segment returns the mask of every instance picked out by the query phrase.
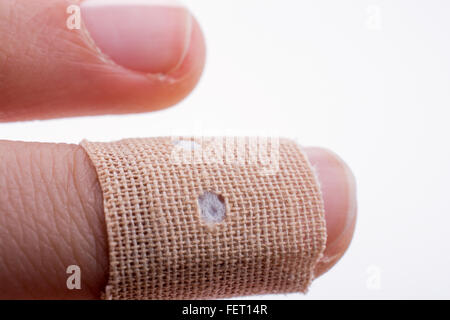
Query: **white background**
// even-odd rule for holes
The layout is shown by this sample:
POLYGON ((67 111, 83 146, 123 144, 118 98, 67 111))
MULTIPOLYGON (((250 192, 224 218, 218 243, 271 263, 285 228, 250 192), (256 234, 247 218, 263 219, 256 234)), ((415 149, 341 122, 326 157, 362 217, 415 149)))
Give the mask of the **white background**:
POLYGON ((204 76, 194 93, 175 108, 151 114, 70 119, 0 125, 0 139, 77 143, 84 138, 92 140, 112 140, 127 137, 188 134, 203 135, 281 135, 297 138, 301 144, 323 146, 334 150, 348 162, 356 175, 358 184, 359 216, 354 240, 348 252, 335 268, 314 283, 308 295, 268 296, 272 298, 311 299, 320 298, 450 298, 450 149, 449 145, 450 71, 450 1, 350 0, 282 0, 190 0, 189 5, 204 28, 208 47, 208 60, 204 76))

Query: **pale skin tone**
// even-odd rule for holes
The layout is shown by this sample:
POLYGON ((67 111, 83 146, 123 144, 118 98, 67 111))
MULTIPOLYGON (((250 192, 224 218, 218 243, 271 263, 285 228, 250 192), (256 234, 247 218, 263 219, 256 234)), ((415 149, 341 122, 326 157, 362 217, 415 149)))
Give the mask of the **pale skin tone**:
MULTIPOLYGON (((108 253, 102 194, 94 168, 83 149, 76 145, 66 144, 50 144, 0 141, 0 298, 7 299, 51 298, 64 299, 97 299, 106 283, 108 274, 108 253), (68 290, 66 286, 66 268, 70 265, 79 265, 82 271, 82 290, 68 290)), ((183 99, 194 88, 200 77, 205 63, 206 46, 199 24, 193 18, 189 46, 179 66, 173 70, 167 67, 168 61, 155 57, 148 69, 157 69, 160 59, 163 77, 152 74, 137 72, 105 60, 79 33, 68 30, 60 20, 65 18, 65 8, 75 1, 57 0, 2 0, 0 4, 0 106, 0 122, 55 118, 87 115, 147 112, 172 106, 183 99)), ((315 277, 320 276, 337 263, 347 249, 352 239, 356 218, 356 195, 354 178, 348 166, 332 152, 318 148, 305 148, 305 152, 316 169, 323 193, 328 239, 324 256, 316 268, 315 277)), ((173 43, 164 43, 164 48, 157 48, 170 55, 171 50, 180 50, 180 40, 173 36, 173 43)), ((160 34, 172 34, 169 26, 158 24, 148 27, 158 28, 160 34)), ((120 59, 127 60, 126 53, 121 52, 120 59)), ((157 14, 164 15, 164 9, 157 14)))

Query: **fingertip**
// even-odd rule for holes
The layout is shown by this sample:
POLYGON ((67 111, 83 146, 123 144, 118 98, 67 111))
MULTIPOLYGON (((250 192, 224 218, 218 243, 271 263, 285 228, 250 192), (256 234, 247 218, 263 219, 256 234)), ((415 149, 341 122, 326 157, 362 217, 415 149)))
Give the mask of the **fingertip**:
POLYGON ((354 175, 348 165, 335 153, 326 149, 313 147, 315 148, 305 148, 304 151, 307 156, 317 175, 320 184, 324 202, 326 226, 327 226, 327 242, 325 251, 316 268, 315 275, 317 277, 323 274, 336 264, 339 259, 344 255, 350 244, 354 231, 357 213, 356 181, 354 175))
MULTIPOLYGON (((13 41, 5 50, 5 56, 12 57, 0 72, 8 86, 0 87, 0 122, 49 119, 65 117, 148 112, 163 109, 174 105, 186 97, 196 86, 203 72, 206 54, 206 46, 200 25, 188 9, 170 5, 168 1, 119 1, 95 0, 81 2, 81 23, 79 29, 69 29, 61 20, 61 14, 67 10, 65 1, 51 1, 43 6, 11 6, 10 10, 18 17, 33 17, 49 26, 43 34, 39 28, 30 28, 28 19, 18 19, 14 22, 18 41, 13 41), (110 4, 120 3, 120 9, 110 4), (86 7, 89 2, 98 4, 86 7)), ((0 29, 0 39, 4 35, 0 29)))

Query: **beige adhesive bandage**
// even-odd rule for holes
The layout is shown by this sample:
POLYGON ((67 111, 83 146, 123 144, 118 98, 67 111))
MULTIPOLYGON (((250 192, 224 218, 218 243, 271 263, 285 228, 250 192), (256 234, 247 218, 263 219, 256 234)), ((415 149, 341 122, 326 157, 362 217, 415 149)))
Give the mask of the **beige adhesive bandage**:
POLYGON ((129 139, 111 143, 94 143, 85 141, 81 143, 95 166, 103 193, 109 248, 109 280, 103 297, 107 299, 188 299, 217 298, 272 293, 305 292, 314 276, 314 269, 325 248, 326 236, 323 201, 318 183, 309 163, 295 142, 286 139, 228 138, 168 138, 129 139))

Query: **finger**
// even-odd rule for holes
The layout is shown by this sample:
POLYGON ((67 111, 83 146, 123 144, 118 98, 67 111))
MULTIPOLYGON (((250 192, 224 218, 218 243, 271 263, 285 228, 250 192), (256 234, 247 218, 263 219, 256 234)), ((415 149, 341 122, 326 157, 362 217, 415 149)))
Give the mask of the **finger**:
POLYGON ((95 172, 84 151, 77 145, 10 142, 2 141, 0 145, 0 285, 0 298, 7 299, 98 298, 100 292, 106 284, 108 266, 106 230, 102 202, 102 195, 95 172), (66 283, 68 276, 66 270, 71 265, 80 266, 82 281, 81 290, 68 290, 66 283))
POLYGON ((205 59, 205 44, 199 25, 186 8, 171 0, 33 0, 2 0, 0 4, 0 89, 0 122, 87 115, 131 113, 156 110, 170 106, 180 101, 194 88, 202 72, 205 59), (77 30, 76 21, 82 21, 77 30), (70 7, 75 4, 80 6, 70 7))
MULTIPOLYGON (((75 145, 24 143, 2 141, 0 145, 0 240, 0 281, 1 287, 0 298, 76 298, 89 299, 98 298, 106 283, 108 271, 107 243, 101 191, 95 170, 83 149, 75 145), (82 290, 68 290, 66 283, 67 277, 66 270, 69 265, 78 265, 82 271, 82 290)), ((333 266, 346 249, 353 233, 353 227, 356 214, 355 208, 354 183, 348 168, 337 156, 321 149, 307 149, 306 151, 319 176, 325 203, 328 240, 324 259, 316 271, 317 276, 333 266)))
POLYGON ((339 261, 348 248, 352 239, 356 222, 357 211, 356 188, 356 184, 354 176, 351 170, 345 162, 338 156, 334 153, 328 150, 320 148, 305 148, 304 150, 319 179, 324 200, 325 212, 325 217, 327 228, 327 242, 325 252, 316 267, 315 276, 318 277, 327 271, 339 261))

